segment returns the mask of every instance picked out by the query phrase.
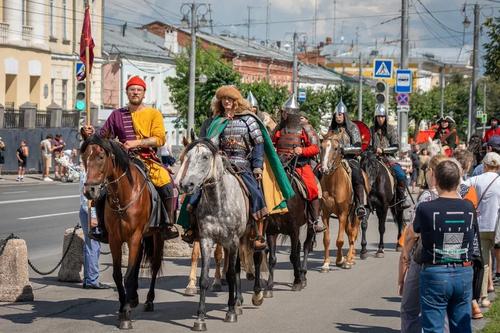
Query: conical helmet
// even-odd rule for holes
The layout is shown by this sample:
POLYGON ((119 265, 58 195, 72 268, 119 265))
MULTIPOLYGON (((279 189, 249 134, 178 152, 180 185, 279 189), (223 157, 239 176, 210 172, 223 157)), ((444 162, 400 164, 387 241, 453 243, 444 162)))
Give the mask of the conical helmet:
POLYGON ((337 114, 343 114, 347 113, 347 108, 342 99, 341 97, 340 100, 338 104, 336 105, 334 113, 337 114))
POLYGON ((287 113, 298 113, 299 111, 299 105, 297 102, 296 95, 294 94, 292 94, 286 102, 282 105, 283 110, 287 111, 287 113))
POLYGON ((387 116, 385 105, 381 103, 380 103, 376 105, 375 110, 375 117, 378 116, 387 116))
POLYGON ((247 96, 247 100, 249 103, 251 107, 259 108, 258 102, 256 98, 254 96, 251 91, 250 91, 247 96))

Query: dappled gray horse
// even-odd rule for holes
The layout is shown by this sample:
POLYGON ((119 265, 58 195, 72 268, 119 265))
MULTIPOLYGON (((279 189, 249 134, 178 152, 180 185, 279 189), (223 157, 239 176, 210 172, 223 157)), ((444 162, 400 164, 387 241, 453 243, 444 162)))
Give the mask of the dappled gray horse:
POLYGON ((218 153, 218 149, 210 140, 202 139, 193 142, 187 146, 183 163, 180 170, 181 176, 180 186, 184 192, 191 193, 198 189, 202 190, 201 198, 194 211, 198 224, 202 261, 200 284, 200 299, 197 317, 192 330, 199 331, 206 330, 206 310, 205 299, 207 290, 209 286, 209 267, 211 251, 215 242, 221 244, 227 252, 228 258, 228 269, 226 274, 229 290, 228 310, 225 318, 225 322, 237 322, 237 312, 241 315, 241 305, 243 301, 241 293, 240 274, 239 245, 245 233, 249 216, 246 197, 236 177, 226 170, 222 156, 218 153))

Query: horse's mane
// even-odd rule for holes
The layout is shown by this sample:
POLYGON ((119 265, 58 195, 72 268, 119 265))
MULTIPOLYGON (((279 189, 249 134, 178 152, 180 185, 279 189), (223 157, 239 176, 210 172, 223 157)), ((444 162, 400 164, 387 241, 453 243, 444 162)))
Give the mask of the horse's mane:
POLYGON ((94 144, 99 146, 105 150, 108 155, 112 155, 114 160, 115 165, 122 170, 126 171, 126 175, 130 182, 134 182, 131 174, 130 165, 131 160, 127 152, 121 145, 121 144, 113 140, 107 139, 94 134, 86 139, 83 143, 81 147, 81 154, 85 153, 86 150, 89 145, 94 144))
POLYGON ((218 149, 213 142, 209 139, 205 138, 201 138, 193 141, 187 145, 185 151, 186 153, 192 149, 195 146, 199 144, 203 144, 205 146, 215 155, 218 151, 218 149))

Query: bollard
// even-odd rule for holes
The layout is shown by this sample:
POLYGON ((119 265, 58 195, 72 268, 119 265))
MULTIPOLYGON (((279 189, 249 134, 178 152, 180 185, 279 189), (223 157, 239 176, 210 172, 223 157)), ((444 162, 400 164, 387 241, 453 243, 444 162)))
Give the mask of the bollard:
MULTIPOLYGON (((165 241, 164 246, 164 257, 191 257, 192 249, 187 243, 182 240, 180 236, 177 238, 165 241)), ((183 233, 183 229, 181 225, 176 225, 179 231, 179 234, 182 235, 183 233)))
MULTIPOLYGON (((84 238, 82 229, 78 228, 75 233, 71 246, 66 256, 61 263, 61 267, 58 274, 58 280, 65 282, 81 282, 82 280, 80 273, 81 273, 83 264, 83 254, 84 238)), ((63 245, 63 255, 67 248, 72 237, 74 228, 70 228, 65 230, 63 245)))
POLYGON ((22 239, 11 239, 6 244, 2 254, 0 257, 0 302, 10 302, 33 301, 34 297, 32 287, 29 281, 28 266, 28 260, 26 242, 22 239))

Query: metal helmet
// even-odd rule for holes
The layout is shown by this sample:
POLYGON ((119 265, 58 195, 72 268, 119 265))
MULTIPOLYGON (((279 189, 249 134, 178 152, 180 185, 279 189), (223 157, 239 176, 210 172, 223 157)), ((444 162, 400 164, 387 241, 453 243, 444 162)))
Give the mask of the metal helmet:
POLYGON ((347 108, 342 99, 341 97, 340 100, 338 104, 336 105, 334 113, 337 114, 343 114, 347 113, 347 108))
POLYGON ((387 114, 386 109, 384 104, 380 103, 378 104, 377 104, 375 108, 375 112, 374 116, 387 116, 387 114))
POLYGON ((254 107, 258 109, 259 107, 257 99, 255 98, 251 91, 250 91, 247 96, 247 100, 252 108, 253 107, 254 107))
POLYGON ((298 114, 300 107, 299 109, 299 105, 297 102, 296 95, 294 94, 292 94, 286 102, 282 105, 283 110, 287 111, 288 114, 292 113, 296 113, 298 114))

